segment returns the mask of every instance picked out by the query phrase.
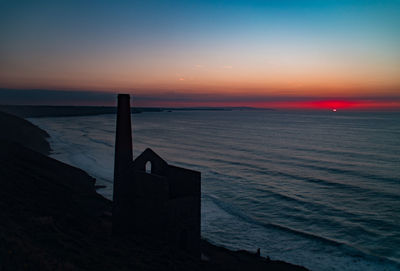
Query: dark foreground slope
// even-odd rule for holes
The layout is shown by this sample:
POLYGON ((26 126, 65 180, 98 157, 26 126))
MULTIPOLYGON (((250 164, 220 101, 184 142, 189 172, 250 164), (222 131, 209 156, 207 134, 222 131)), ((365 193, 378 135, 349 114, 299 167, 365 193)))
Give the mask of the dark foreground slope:
POLYGON ((50 150, 50 146, 46 139, 49 136, 46 131, 43 130, 26 120, 10 114, 0 111, 0 140, 10 140, 22 144, 27 147, 31 149, 44 154, 48 154, 50 150))
POLYGON ((193 268, 196 264, 188 258, 183 256, 174 257, 159 247, 148 246, 145 242, 140 243, 127 239, 120 240, 111 236, 111 203, 95 192, 94 179, 81 170, 67 165, 18 145, 7 142, 0 142, 0 165, 0 270, 55 270, 59 268, 63 270, 162 270, 171 267, 179 269, 193 268))
POLYGON ((112 235, 111 226, 111 202, 96 193, 94 179, 80 169, 67 165, 16 143, 9 141, 0 140, 0 270, 168 270, 304 270, 303 268, 277 261, 269 261, 248 252, 235 252, 214 246, 203 240, 202 251, 208 260, 200 262, 179 251, 175 251, 166 244, 146 242, 144 238, 129 237, 119 238, 112 235))

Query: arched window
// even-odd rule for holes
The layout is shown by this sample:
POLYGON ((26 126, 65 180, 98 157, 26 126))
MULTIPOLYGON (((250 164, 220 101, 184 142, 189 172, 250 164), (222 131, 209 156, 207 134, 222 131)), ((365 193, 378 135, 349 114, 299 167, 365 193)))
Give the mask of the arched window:
POLYGON ((151 173, 152 171, 152 165, 150 161, 147 161, 145 165, 145 169, 146 173, 151 173))

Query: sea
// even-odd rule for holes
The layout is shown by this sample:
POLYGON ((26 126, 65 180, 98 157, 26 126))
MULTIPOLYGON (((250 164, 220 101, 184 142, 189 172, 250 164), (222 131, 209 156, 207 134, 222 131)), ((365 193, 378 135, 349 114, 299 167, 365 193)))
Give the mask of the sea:
MULTIPOLYGON (((149 146, 170 164, 200 171, 202 175, 201 222, 202 236, 211 242, 233 250, 244 249, 255 252, 260 247, 262 256, 304 266, 312 270, 400 270, 400 112, 351 112, 311 111, 307 112, 262 110, 200 111, 150 112, 132 115, 133 147, 135 158, 149 146)), ((28 119, 50 133, 51 157, 83 169, 97 179, 97 184, 107 186, 97 191, 108 198, 112 199, 114 150, 116 119, 114 115, 97 116, 34 118, 28 119)))

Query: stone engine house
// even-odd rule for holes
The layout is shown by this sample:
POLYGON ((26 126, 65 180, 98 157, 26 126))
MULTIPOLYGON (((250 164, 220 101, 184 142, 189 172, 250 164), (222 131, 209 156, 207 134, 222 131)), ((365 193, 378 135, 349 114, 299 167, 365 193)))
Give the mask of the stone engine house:
POLYGON ((166 242, 171 246, 183 250, 200 259, 200 224, 201 176, 200 172, 170 165, 152 150, 148 148, 133 161, 130 99, 129 94, 118 94, 118 106, 115 151, 113 204, 113 232, 117 234, 133 234, 142 235, 166 242))

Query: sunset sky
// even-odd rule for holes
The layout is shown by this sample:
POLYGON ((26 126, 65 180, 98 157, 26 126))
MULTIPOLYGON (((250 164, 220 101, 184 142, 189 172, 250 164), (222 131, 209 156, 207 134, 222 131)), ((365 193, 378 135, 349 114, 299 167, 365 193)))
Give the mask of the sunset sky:
POLYGON ((91 103, 84 99, 85 93, 132 93, 138 106, 237 106, 317 108, 332 107, 355 108, 400 108, 400 1, 328 1, 136 1, 0 1, 0 89, 12 89, 14 102, 30 103, 18 89, 37 89, 55 91, 84 91, 81 102, 78 94, 72 104, 107 104, 107 101, 91 103))

